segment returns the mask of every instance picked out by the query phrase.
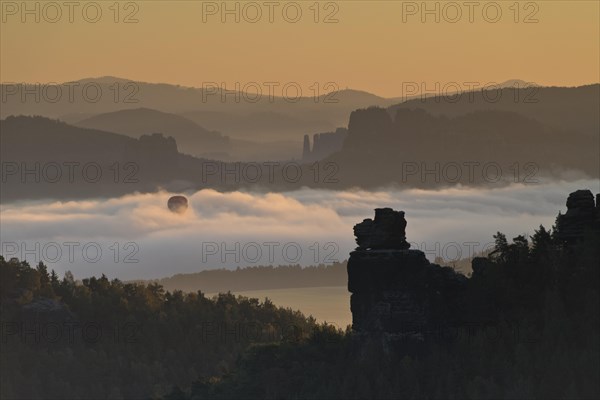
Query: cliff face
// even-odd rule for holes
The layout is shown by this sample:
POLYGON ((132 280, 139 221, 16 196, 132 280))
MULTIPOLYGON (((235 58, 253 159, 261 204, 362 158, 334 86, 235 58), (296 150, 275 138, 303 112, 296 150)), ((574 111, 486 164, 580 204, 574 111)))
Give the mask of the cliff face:
POLYGON ((455 117, 435 116, 420 110, 399 110, 393 117, 384 109, 370 108, 355 111, 350 115, 347 138, 341 151, 330 156, 330 160, 339 164, 341 180, 349 180, 374 187, 393 182, 403 185, 432 188, 436 186, 472 185, 505 184, 525 182, 532 183, 544 176, 559 178, 562 170, 568 170, 598 178, 598 146, 587 135, 577 132, 563 132, 515 112, 482 110, 455 117), (459 165, 459 173, 450 175, 443 172, 434 177, 424 172, 438 167, 442 170, 451 165, 459 165), (498 179, 483 171, 485 165, 496 163, 503 170, 498 179), (528 168, 530 175, 514 174, 510 172, 516 164, 524 170, 528 168), (471 175, 466 168, 468 164, 477 165, 477 171, 471 175), (413 169, 418 172, 405 175, 408 171, 413 169))
POLYGON ((303 153, 302 160, 305 162, 312 162, 321 160, 338 151, 341 150, 348 134, 346 128, 339 128, 334 132, 317 133, 313 135, 313 144, 311 149, 309 135, 304 135, 303 153))
POLYGON ((459 318, 467 280, 464 276, 456 273, 451 268, 429 263, 422 251, 409 249, 410 245, 406 242, 404 213, 387 209, 377 209, 375 220, 368 219, 355 226, 355 233, 359 247, 351 253, 348 263, 348 289, 351 293, 351 309, 353 317, 353 331, 361 333, 386 332, 384 333, 419 335, 426 331, 457 322, 459 318))
POLYGON ((558 215, 557 220, 557 237, 562 241, 570 245, 574 244, 583 239, 586 232, 591 231, 600 232, 600 194, 596 194, 596 201, 594 204, 594 196, 590 190, 577 190, 569 195, 567 202, 567 213, 558 215))
MULTIPOLYGON (((443 267, 429 262, 422 251, 409 249, 405 229, 407 225, 403 212, 385 208, 375 210, 375 219, 366 219, 353 227, 358 247, 350 255, 347 267, 348 277, 348 289, 351 293, 352 329, 358 333, 383 333, 421 339, 425 334, 449 327, 460 325, 473 309, 474 303, 467 304, 467 278, 448 267, 443 267)), ((596 202, 590 190, 579 190, 570 194, 567 201, 567 212, 557 217, 556 236, 558 247, 571 251, 577 251, 577 244, 600 233, 600 194, 596 194, 596 202)), ((473 278, 483 277, 494 264, 493 260, 476 256, 472 261, 473 278)))

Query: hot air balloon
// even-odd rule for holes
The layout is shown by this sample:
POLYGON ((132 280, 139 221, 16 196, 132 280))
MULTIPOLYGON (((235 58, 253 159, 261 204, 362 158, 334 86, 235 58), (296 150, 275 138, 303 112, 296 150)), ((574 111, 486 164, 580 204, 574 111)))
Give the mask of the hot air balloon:
POLYGON ((177 195, 178 196, 173 196, 169 198, 168 202, 168 206, 169 210, 175 213, 181 214, 185 212, 187 210, 188 206, 188 202, 187 198, 183 196, 177 195))

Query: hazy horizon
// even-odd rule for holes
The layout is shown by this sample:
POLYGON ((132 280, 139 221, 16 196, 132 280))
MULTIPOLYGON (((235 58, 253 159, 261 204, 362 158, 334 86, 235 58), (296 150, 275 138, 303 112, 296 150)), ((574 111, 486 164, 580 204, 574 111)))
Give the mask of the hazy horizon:
POLYGON ((2 238, 4 255, 28 259, 36 256, 61 275, 69 269, 79 278, 104 274, 111 278, 130 279, 155 279, 208 269, 297 264, 308 266, 346 260, 355 245, 351 227, 365 218, 372 218, 375 208, 388 207, 404 210, 408 221, 407 238, 413 249, 423 250, 432 263, 437 255, 451 262, 493 248, 493 235, 499 230, 511 238, 521 234, 530 235, 542 224, 551 229, 557 212, 565 210, 564 194, 582 188, 589 188, 595 193, 600 193, 600 180, 588 180, 552 181, 535 184, 517 184, 494 188, 450 188, 438 190, 408 189, 342 191, 306 189, 280 193, 239 191, 222 193, 209 189, 186 193, 190 206, 184 215, 173 214, 166 206, 167 200, 173 193, 163 192, 128 195, 108 200, 39 201, 2 204, 2 238), (83 258, 85 245, 88 259, 83 258), (78 243, 70 247, 64 243, 78 243))
POLYGON ((124 76, 147 82, 169 82, 185 86, 201 87, 203 82, 225 82, 232 91, 236 82, 242 85, 249 82, 298 82, 305 90, 316 81, 322 89, 326 82, 333 82, 341 89, 350 87, 387 97, 398 96, 402 91, 401 82, 441 83, 492 82, 499 78, 529 80, 541 85, 576 86, 599 81, 598 2, 581 1, 523 2, 517 8, 505 2, 493 7, 430 4, 433 14, 416 2, 347 2, 320 2, 318 9, 305 2, 293 7, 270 9, 257 3, 259 10, 244 3, 230 3, 233 13, 227 14, 218 2, 156 2, 121 3, 118 9, 105 4, 101 7, 75 8, 70 16, 68 7, 44 8, 22 15, 22 10, 4 1, 0 38, 2 82, 65 82, 79 76, 124 76), (210 48, 220 48, 218 56, 211 54, 210 48), (239 59, 244 61, 243 71, 236 67, 239 59), (160 48, 161 58, 151 57, 160 48), (302 46, 294 39, 303 37, 302 46), (553 52, 544 51, 550 45, 553 52), (571 68, 578 65, 576 74, 571 68))
MULTIPOLYGON (((597 80, 572 84, 564 84, 553 82, 541 83, 531 80, 522 79, 518 77, 506 77, 502 79, 492 79, 469 83, 461 85, 461 82, 453 81, 444 82, 445 87, 438 81, 412 81, 400 82, 407 87, 399 87, 397 92, 387 96, 359 87, 331 87, 318 93, 320 97, 331 93, 348 91, 368 94, 387 100, 396 100, 400 102, 408 100, 414 97, 420 97, 445 96, 457 92, 465 92, 487 90, 493 91, 505 87, 525 88, 535 86, 554 88, 574 88, 600 84, 600 74, 597 80)), ((219 80, 212 82, 206 82, 205 86, 184 85, 170 81, 144 81, 131 77, 104 75, 102 76, 83 76, 62 81, 32 81, 4 80, 0 81, 0 85, 16 84, 21 85, 37 85, 60 86, 74 82, 87 81, 98 83, 108 82, 114 84, 120 82, 131 82, 141 84, 178 86, 182 89, 214 90, 212 84, 216 83, 220 87, 223 82, 219 80)), ((225 82, 225 88, 229 91, 235 92, 236 85, 228 86, 225 82)), ((301 98, 315 98, 311 91, 301 98)), ((250 90, 246 92, 239 90, 240 93, 254 94, 258 92, 250 90)), ((287 97, 276 93, 273 97, 287 97)), ((255 89, 255 87, 248 85, 248 89, 255 89)), ((263 95, 267 97, 269 93, 265 91, 263 95)))

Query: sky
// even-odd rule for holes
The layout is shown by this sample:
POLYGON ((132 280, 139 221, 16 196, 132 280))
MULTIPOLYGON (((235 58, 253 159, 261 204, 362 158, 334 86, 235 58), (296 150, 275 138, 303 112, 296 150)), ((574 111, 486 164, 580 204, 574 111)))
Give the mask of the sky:
POLYGON ((61 2, 1 1, 0 50, 0 81, 5 82, 65 82, 88 77, 115 76, 138 81, 168 83, 199 87, 208 82, 226 82, 227 89, 253 82, 296 82, 306 88, 316 84, 326 93, 331 87, 360 89, 386 97, 402 96, 404 83, 417 82, 433 89, 435 85, 500 82, 510 79, 519 79, 544 85, 573 86, 600 82, 600 1, 587 1, 407 2, 403 1, 271 2, 217 2, 195 1, 153 1, 119 2, 116 7, 114 1, 74 2, 72 8, 61 2))
POLYGON ((102 274, 123 279, 150 279, 215 268, 231 268, 264 265, 314 265, 346 260, 355 246, 352 227, 366 218, 374 218, 374 208, 387 207, 405 211, 407 223, 406 234, 412 249, 422 250, 432 262, 439 256, 450 262, 470 257, 493 246, 493 235, 500 230, 510 239, 519 235, 532 235, 541 223, 547 228, 551 228, 559 211, 565 212, 568 193, 581 189, 599 190, 599 180, 579 180, 479 189, 461 187, 439 190, 418 190, 338 191, 305 189, 285 193, 219 192, 207 189, 187 194, 190 207, 183 215, 168 211, 167 202, 172 193, 134 194, 106 200, 20 202, 0 205, 2 220, 0 231, 2 254, 8 259, 12 257, 28 260, 32 265, 42 261, 61 276, 70 269, 78 279, 102 274))

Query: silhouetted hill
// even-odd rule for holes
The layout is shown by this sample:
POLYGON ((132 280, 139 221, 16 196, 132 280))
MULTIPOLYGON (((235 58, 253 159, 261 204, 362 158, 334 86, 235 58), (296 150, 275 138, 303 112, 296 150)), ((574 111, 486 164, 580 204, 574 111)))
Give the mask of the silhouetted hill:
MULTIPOLYGON (((260 142, 249 140, 231 138, 218 132, 208 130, 191 120, 180 115, 172 114, 149 109, 140 108, 132 110, 124 110, 93 116, 76 123, 76 126, 98 129, 135 137, 144 134, 158 132, 176 139, 180 152, 199 157, 204 157, 228 161, 254 161, 277 160, 291 160, 299 157, 299 141, 285 140, 279 140, 275 135, 270 142, 260 142)), ((216 113, 222 121, 234 121, 238 116, 221 113, 216 113)), ((252 124, 249 120, 240 123, 238 129, 243 130, 244 123, 251 128, 252 124)), ((261 136, 250 130, 248 136, 256 137, 261 136)), ((285 122, 276 128, 285 130, 285 122)), ((285 121, 293 118, 283 116, 285 121)), ((266 122, 270 117, 266 115, 266 122)), ((205 115, 214 114, 209 112, 205 115)), ((72 118, 76 119, 77 115, 72 118)))
MULTIPOLYGON (((199 158, 179 153, 175 139, 158 134, 143 135, 138 139, 115 133, 72 126, 60 121, 41 117, 18 116, 0 120, 0 153, 3 163, 2 189, 0 196, 1 201, 11 201, 23 199, 75 199, 99 197, 106 198, 136 192, 153 192, 160 189, 175 191, 196 190, 204 188, 213 188, 219 190, 235 190, 245 187, 261 190, 288 190, 312 184, 313 173, 307 170, 299 181, 282 181, 283 170, 289 163, 276 163, 272 177, 265 168, 258 180, 245 179, 241 172, 248 164, 239 162, 229 164, 205 158, 199 158)), ((253 168, 263 168, 262 164, 253 163, 253 168)))
POLYGON ((390 113, 394 116, 398 109, 407 108, 411 109, 420 108, 436 116, 443 115, 452 117, 482 110, 491 110, 516 112, 524 116, 533 118, 549 126, 568 132, 581 132, 597 139, 600 128, 600 83, 577 87, 529 87, 518 89, 508 87, 500 90, 478 90, 468 93, 463 93, 459 98, 455 99, 450 96, 429 96, 425 99, 413 99, 389 108, 390 113))
POLYGON ((315 97, 312 91, 293 101, 276 94, 272 98, 265 92, 256 102, 248 93, 226 94, 219 89, 209 90, 172 85, 136 82, 114 77, 86 78, 72 83, 74 99, 70 99, 69 87, 62 83, 62 95, 58 101, 49 101, 40 86, 29 85, 25 87, 8 84, 0 84, 0 90, 6 98, 0 111, 2 117, 13 115, 43 115, 88 127, 131 135, 159 132, 176 137, 181 152, 229 161, 256 161, 297 159, 301 157, 300 149, 303 135, 331 131, 337 127, 346 125, 352 111, 371 106, 388 107, 392 117, 400 109, 422 108, 435 116, 455 117, 477 111, 510 111, 535 119, 546 126, 569 133, 581 132, 597 140, 600 123, 598 113, 600 84, 571 88, 541 87, 531 86, 516 90, 512 86, 526 84, 518 80, 508 81, 498 85, 504 89, 462 93, 457 100, 453 95, 413 99, 401 103, 399 98, 387 99, 357 90, 346 89, 315 97), (216 134, 213 129, 231 138, 229 142, 216 134), (196 135, 203 138, 200 144, 195 143, 196 135), (90 100, 97 90, 101 95, 90 100), (87 86, 87 97, 82 96, 87 86))
POLYGON ((467 184, 510 182, 534 183, 542 176, 561 176, 567 170, 573 170, 594 177, 598 177, 598 139, 579 132, 568 132, 552 128, 536 120, 514 112, 493 110, 479 111, 453 117, 433 116, 420 109, 414 110, 399 107, 393 119, 387 111, 378 107, 354 111, 350 119, 347 139, 342 150, 326 160, 339 164, 340 180, 345 182, 351 179, 359 185, 381 185, 391 182, 427 187, 460 183, 467 184))
POLYGON ((138 137, 144 134, 161 133, 167 136, 171 136, 177 141, 180 151, 198 156, 209 156, 216 153, 227 153, 230 149, 229 139, 218 132, 210 131, 192 121, 181 116, 145 108, 137 108, 139 109, 123 110, 96 115, 78 122, 75 126, 118 133, 129 136, 138 137))
POLYGON ((492 184, 496 186, 513 182, 536 183, 543 177, 569 179, 585 176, 598 177, 598 151, 593 138, 583 134, 560 132, 516 113, 496 111, 481 111, 454 118, 432 116, 421 110, 413 111, 401 109, 394 121, 385 109, 371 108, 352 112, 346 141, 342 150, 319 162, 317 175, 313 163, 301 165, 301 173, 297 173, 298 164, 293 166, 294 175, 290 176, 290 162, 278 162, 274 164, 238 162, 230 163, 185 155, 178 152, 176 140, 158 134, 144 135, 139 139, 108 132, 77 127, 42 117, 10 117, 0 122, 1 155, 3 162, 3 189, 0 194, 2 201, 49 198, 62 199, 109 197, 136 192, 150 192, 162 189, 181 192, 210 188, 221 190, 238 190, 244 188, 261 191, 282 191, 310 187, 336 190, 356 187, 371 188, 386 186, 436 188, 461 184, 471 186, 492 184), (69 169, 71 163, 76 163, 74 177, 69 169), (248 167, 259 176, 243 173, 248 167), (95 176, 98 171, 102 175, 96 180, 95 176))
POLYGON ((539 85, 534 82, 530 82, 520 79, 510 79, 498 84, 497 86, 501 88, 505 88, 514 87, 518 88, 533 87, 537 87, 541 86, 539 85))
POLYGON ((304 87, 299 98, 285 97, 281 86, 271 94, 269 87, 261 88, 262 94, 257 101, 255 95, 244 92, 233 92, 234 87, 225 91, 208 85, 206 89, 158 83, 141 82, 109 76, 48 85, 27 83, 4 83, 0 85, 0 94, 3 99, 0 117, 24 115, 58 118, 71 124, 125 134, 130 136, 158 132, 173 136, 178 142, 181 152, 228 161, 259 161, 300 159, 302 139, 305 134, 331 131, 346 124, 352 110, 375 105, 385 107, 397 103, 399 99, 386 99, 366 92, 347 89, 324 94, 326 88, 322 84, 318 92, 304 87), (229 142, 209 131, 217 131, 230 138, 229 142), (199 144, 194 141, 199 134, 203 139, 199 144), (189 121, 177 120, 178 115, 189 121), (191 127, 190 121, 198 125, 191 127))
POLYGON ((88 151, 96 151, 101 157, 104 152, 111 155, 117 155, 137 141, 120 134, 91 129, 82 129, 57 120, 53 120, 43 117, 11 116, 0 122, 2 126, 0 133, 3 143, 2 149, 18 145, 23 141, 28 140, 35 144, 30 149, 29 155, 33 159, 40 157, 48 158, 50 152, 58 150, 67 155, 76 155, 88 151))
POLYGON ((195 292, 199 290, 204 293, 231 292, 271 289, 280 289, 310 287, 320 287, 345 286, 347 283, 346 262, 329 265, 322 265, 303 268, 299 265, 280 266, 276 267, 270 266, 263 266, 240 268, 233 270, 221 269, 209 270, 188 274, 178 274, 171 277, 161 279, 156 281, 167 290, 181 290, 185 292, 195 292))
MULTIPOLYGON (((55 85, 46 90, 39 85, 29 83, 21 84, 4 83, 0 85, 0 93, 4 98, 0 117, 5 118, 10 115, 39 115, 55 118, 65 115, 87 115, 111 112, 127 109, 147 108, 165 112, 179 114, 196 111, 209 112, 216 112, 213 119, 225 112, 224 120, 217 119, 217 124, 195 120, 199 125, 212 129, 222 130, 221 125, 226 126, 228 115, 232 114, 242 117, 258 113, 258 117, 257 128, 261 128, 261 119, 268 126, 270 118, 275 118, 274 124, 283 117, 267 114, 271 113, 287 115, 309 126, 316 123, 314 131, 324 131, 332 129, 344 123, 352 110, 373 105, 382 106, 390 106, 398 102, 398 99, 385 99, 366 92, 351 90, 340 90, 327 94, 322 94, 328 92, 324 82, 320 84, 319 93, 304 87, 298 99, 291 96, 285 97, 282 88, 286 83, 284 82, 274 88, 272 97, 267 86, 260 88, 261 96, 257 100, 255 95, 243 92, 233 93, 235 86, 228 87, 223 91, 208 84, 203 88, 187 87, 162 83, 149 83, 108 76, 97 78, 87 78, 55 85), (61 95, 56 100, 53 96, 57 85, 61 95), (38 98, 32 94, 21 96, 25 93, 38 93, 38 98)), ((282 130, 280 135, 286 135, 288 131, 282 130)), ((232 133, 222 129, 227 135, 232 133)), ((295 128, 287 125, 283 128, 295 128)))
POLYGON ((76 198, 100 196, 110 196, 141 191, 153 191, 171 181, 183 156, 178 153, 175 140, 161 135, 144 135, 137 139, 114 133, 71 126, 62 122, 41 117, 30 117, 18 116, 0 120, 0 152, 3 162, 3 189, 1 193, 2 201, 24 198, 30 199, 51 198, 76 198))

